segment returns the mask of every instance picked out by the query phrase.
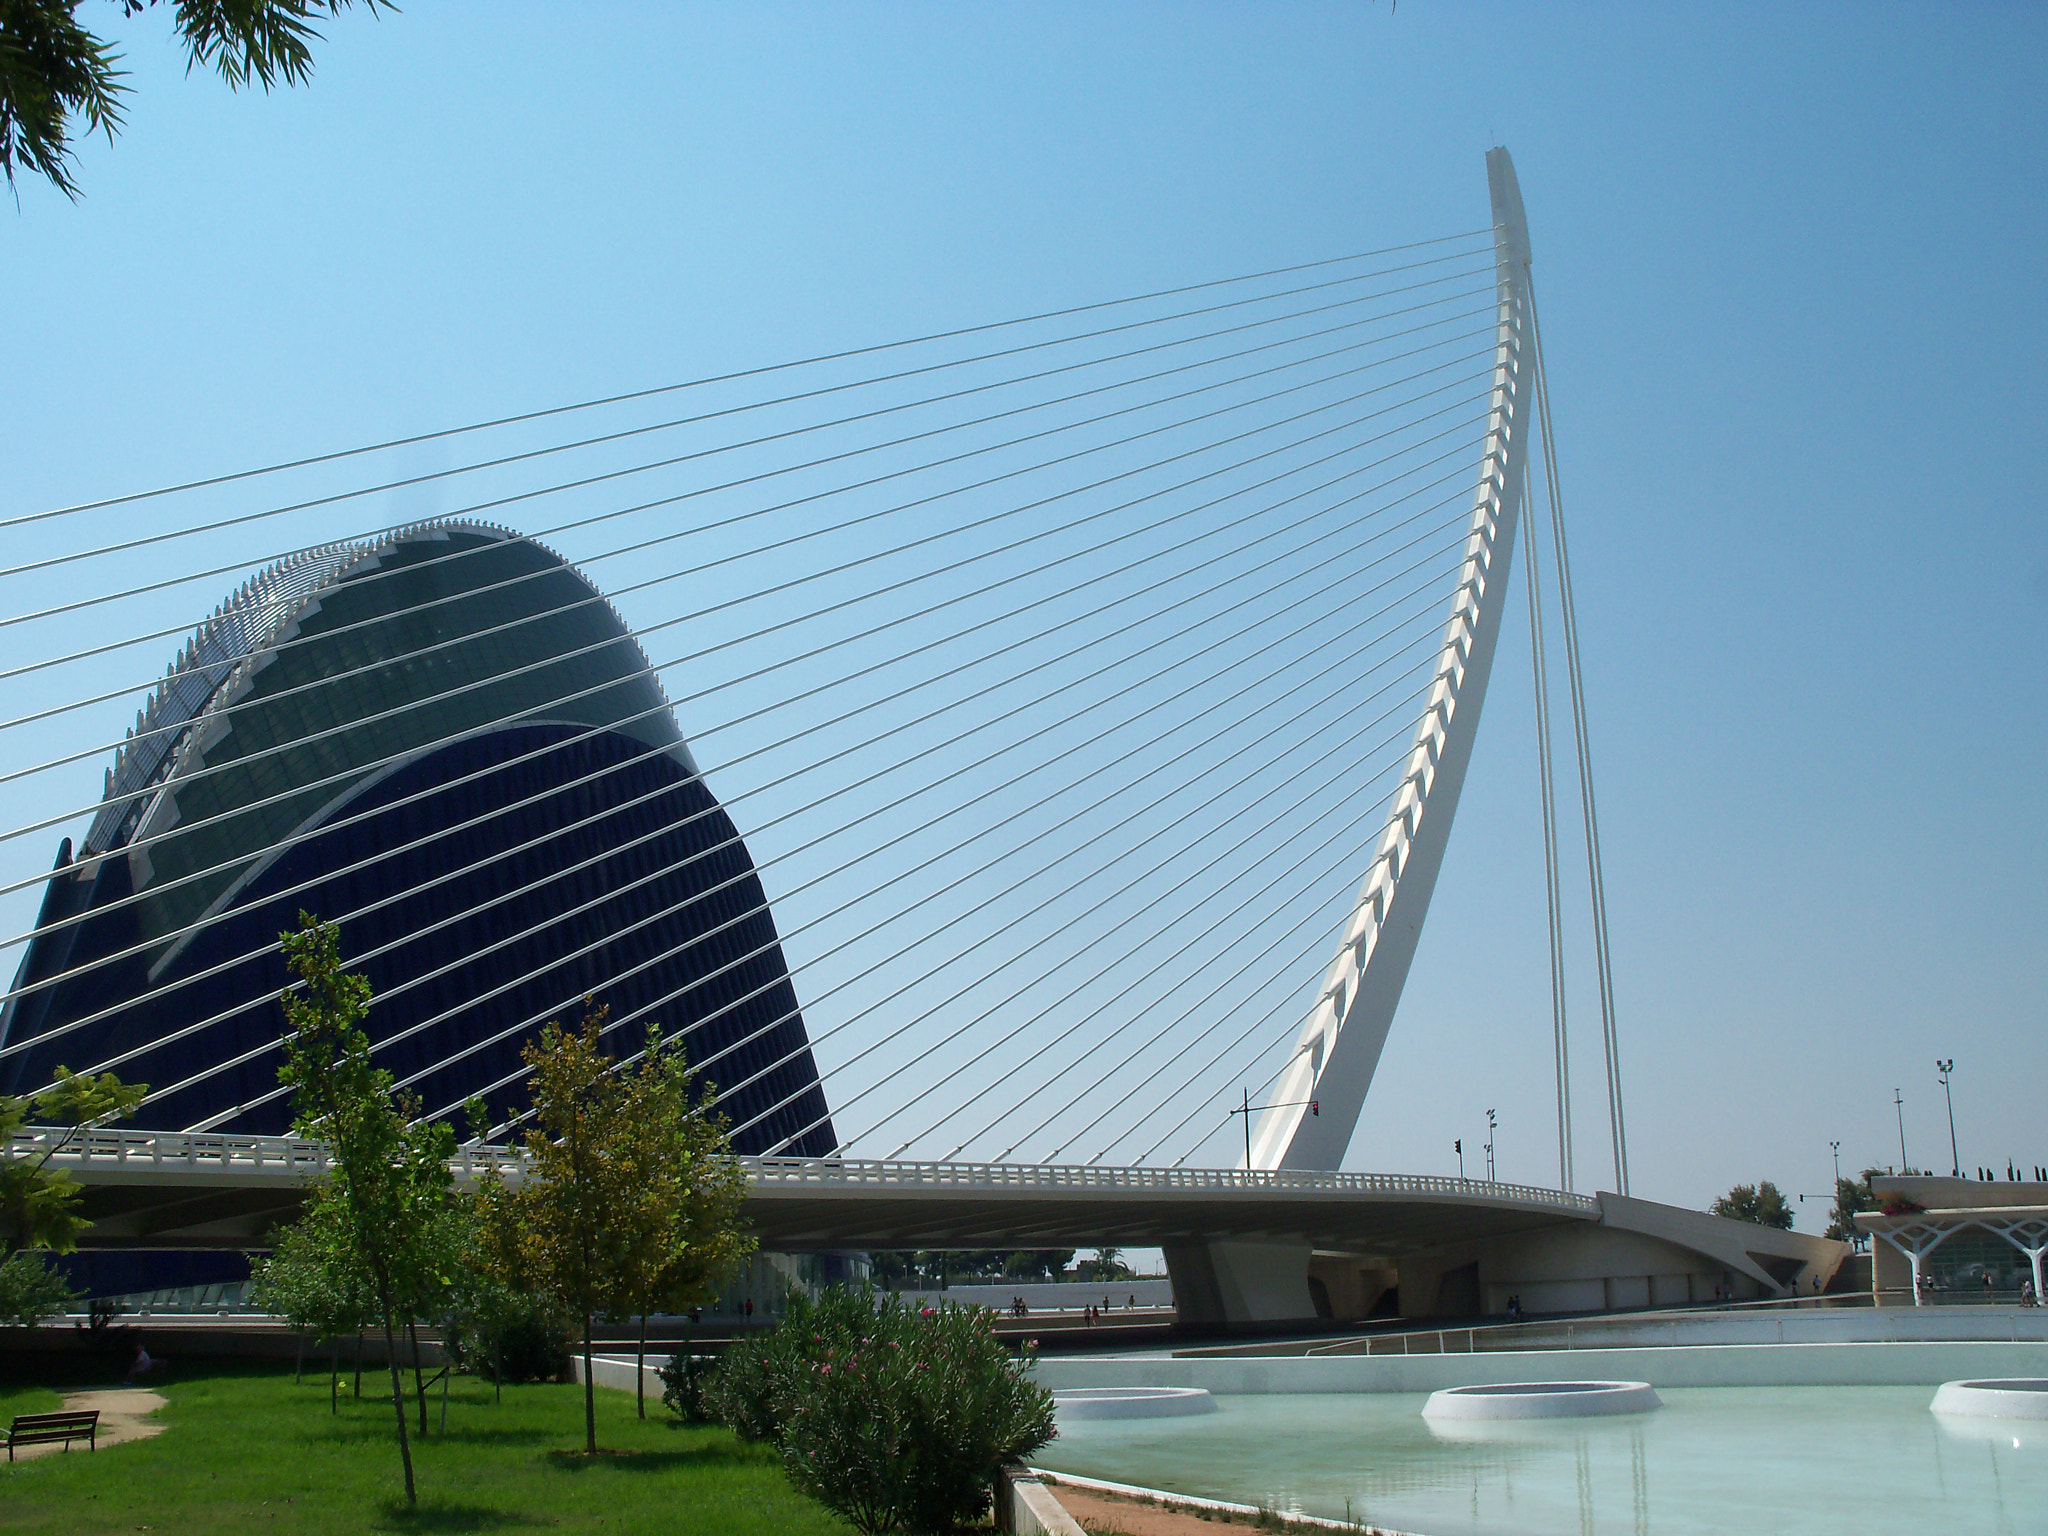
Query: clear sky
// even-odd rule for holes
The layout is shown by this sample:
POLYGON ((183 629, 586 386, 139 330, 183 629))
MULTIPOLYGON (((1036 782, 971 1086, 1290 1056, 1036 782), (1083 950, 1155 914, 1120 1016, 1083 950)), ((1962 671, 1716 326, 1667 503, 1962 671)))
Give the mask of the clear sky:
MULTIPOLYGON (((1952 1055, 1962 1164, 2047 1162, 2048 1000, 2048 536, 2036 445, 2048 270, 2048 12, 2036 5, 1496 6, 429 5, 332 23, 311 87, 260 98, 183 71, 163 16, 85 8, 122 46, 135 90, 125 134, 81 151, 79 204, 25 180, 0 225, 12 341, 0 393, 0 516, 575 399, 1474 228, 1486 222, 1483 150, 1511 147, 1528 204, 1573 545, 1605 844, 1636 1193, 1697 1206, 1739 1179, 1824 1194, 1833 1138, 1846 1168, 1899 1162, 1896 1087, 1911 1162, 1946 1169, 1948 1131, 1933 1061, 1952 1055)), ((1348 1165, 1442 1173, 1497 1106, 1502 1177, 1554 1178, 1543 926, 1525 647, 1513 621, 1432 920, 1348 1165)), ((1579 1102, 1582 1184, 1596 1183, 1602 1107, 1579 1102)))

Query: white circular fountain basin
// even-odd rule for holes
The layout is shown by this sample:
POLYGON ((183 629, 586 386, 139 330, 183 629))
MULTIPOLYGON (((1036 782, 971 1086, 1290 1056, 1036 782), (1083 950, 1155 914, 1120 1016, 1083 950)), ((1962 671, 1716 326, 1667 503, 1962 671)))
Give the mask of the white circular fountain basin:
POLYGON ((1990 1379, 1951 1381, 1940 1385, 1930 1405, 1931 1411, 1942 1414, 1989 1418, 2048 1420, 2048 1378, 1994 1378, 1990 1379))
POLYGON ((1650 1383, 1622 1381, 1580 1381, 1459 1386, 1433 1392, 1422 1410, 1423 1417, 1434 1420, 1488 1421, 1586 1417, 1646 1412, 1663 1406, 1650 1383))
POLYGON ((1216 1403, 1207 1389, 1170 1387, 1104 1387, 1060 1390, 1053 1393, 1057 1417, 1064 1420, 1135 1419, 1215 1413, 1216 1403))

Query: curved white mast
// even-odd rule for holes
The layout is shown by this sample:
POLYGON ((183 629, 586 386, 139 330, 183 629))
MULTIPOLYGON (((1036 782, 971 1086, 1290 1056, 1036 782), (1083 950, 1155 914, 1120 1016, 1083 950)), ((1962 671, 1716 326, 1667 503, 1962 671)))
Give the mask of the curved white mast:
POLYGON ((1251 1168, 1336 1169, 1349 1144, 1403 988, 1441 863, 1473 743, 1509 589, 1509 571, 1523 488, 1529 430, 1530 360, 1529 248, 1522 201, 1509 153, 1498 147, 1486 153, 1497 260, 1498 336, 1488 427, 1463 564, 1425 712, 1375 857, 1314 1010, 1253 1134, 1249 1158, 1251 1168))

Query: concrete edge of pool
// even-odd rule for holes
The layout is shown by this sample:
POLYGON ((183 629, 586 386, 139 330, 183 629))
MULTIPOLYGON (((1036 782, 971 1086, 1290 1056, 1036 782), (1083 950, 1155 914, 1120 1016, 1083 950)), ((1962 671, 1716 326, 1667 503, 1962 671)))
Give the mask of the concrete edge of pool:
POLYGON ((1980 1418, 2048 1420, 2048 1378, 1983 1378, 1943 1382, 1930 1404, 1930 1410, 1938 1414, 1980 1418))

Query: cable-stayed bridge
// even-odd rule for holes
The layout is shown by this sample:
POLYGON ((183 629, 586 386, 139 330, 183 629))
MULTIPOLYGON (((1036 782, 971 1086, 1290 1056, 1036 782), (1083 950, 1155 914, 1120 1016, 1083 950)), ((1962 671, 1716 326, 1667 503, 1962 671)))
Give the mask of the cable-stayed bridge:
MULTIPOLYGON (((205 1138, 223 1136, 220 1173, 269 1196, 219 1196, 238 1241, 292 1173, 278 1065, 278 934, 303 909, 340 924, 346 961, 372 976, 377 1053, 430 1116, 484 1098, 487 1143, 525 1117, 521 1044, 597 1002, 621 1056, 654 1031, 683 1042, 755 1165, 757 1216, 775 1241, 844 1246, 995 1246, 1039 1235, 1157 1243, 1224 1321, 1307 1315, 1310 1252, 1473 1274, 1472 1287, 1583 1283, 1540 1235, 1600 1225, 1611 1249, 1623 1202, 1575 1197, 1547 681, 1535 652, 1552 930, 1559 1192, 1370 1185, 1339 1176, 1431 901, 1507 609, 1517 532, 1536 508, 1531 447, 1548 418, 1522 203, 1505 150, 1490 154, 1487 223, 1327 261, 674 385, 8 519, 7 628, 4 923, 17 974, 0 1010, 0 1089, 32 1091, 60 1064, 150 1083, 137 1123, 157 1155, 87 1157, 108 1241, 203 1240, 208 1221, 151 1209, 152 1191, 205 1187, 205 1138), (191 613, 242 582, 195 630, 191 613)), ((1627 1195, 1626 1149, 1585 716, 1554 454, 1542 462, 1591 888, 1614 1187, 1627 1195)), ((1636 1222, 1633 1275, 1789 1277, 1702 1237, 1675 1258, 1636 1222)), ((1523 583, 1533 623, 1543 613, 1533 538, 1523 583)))

